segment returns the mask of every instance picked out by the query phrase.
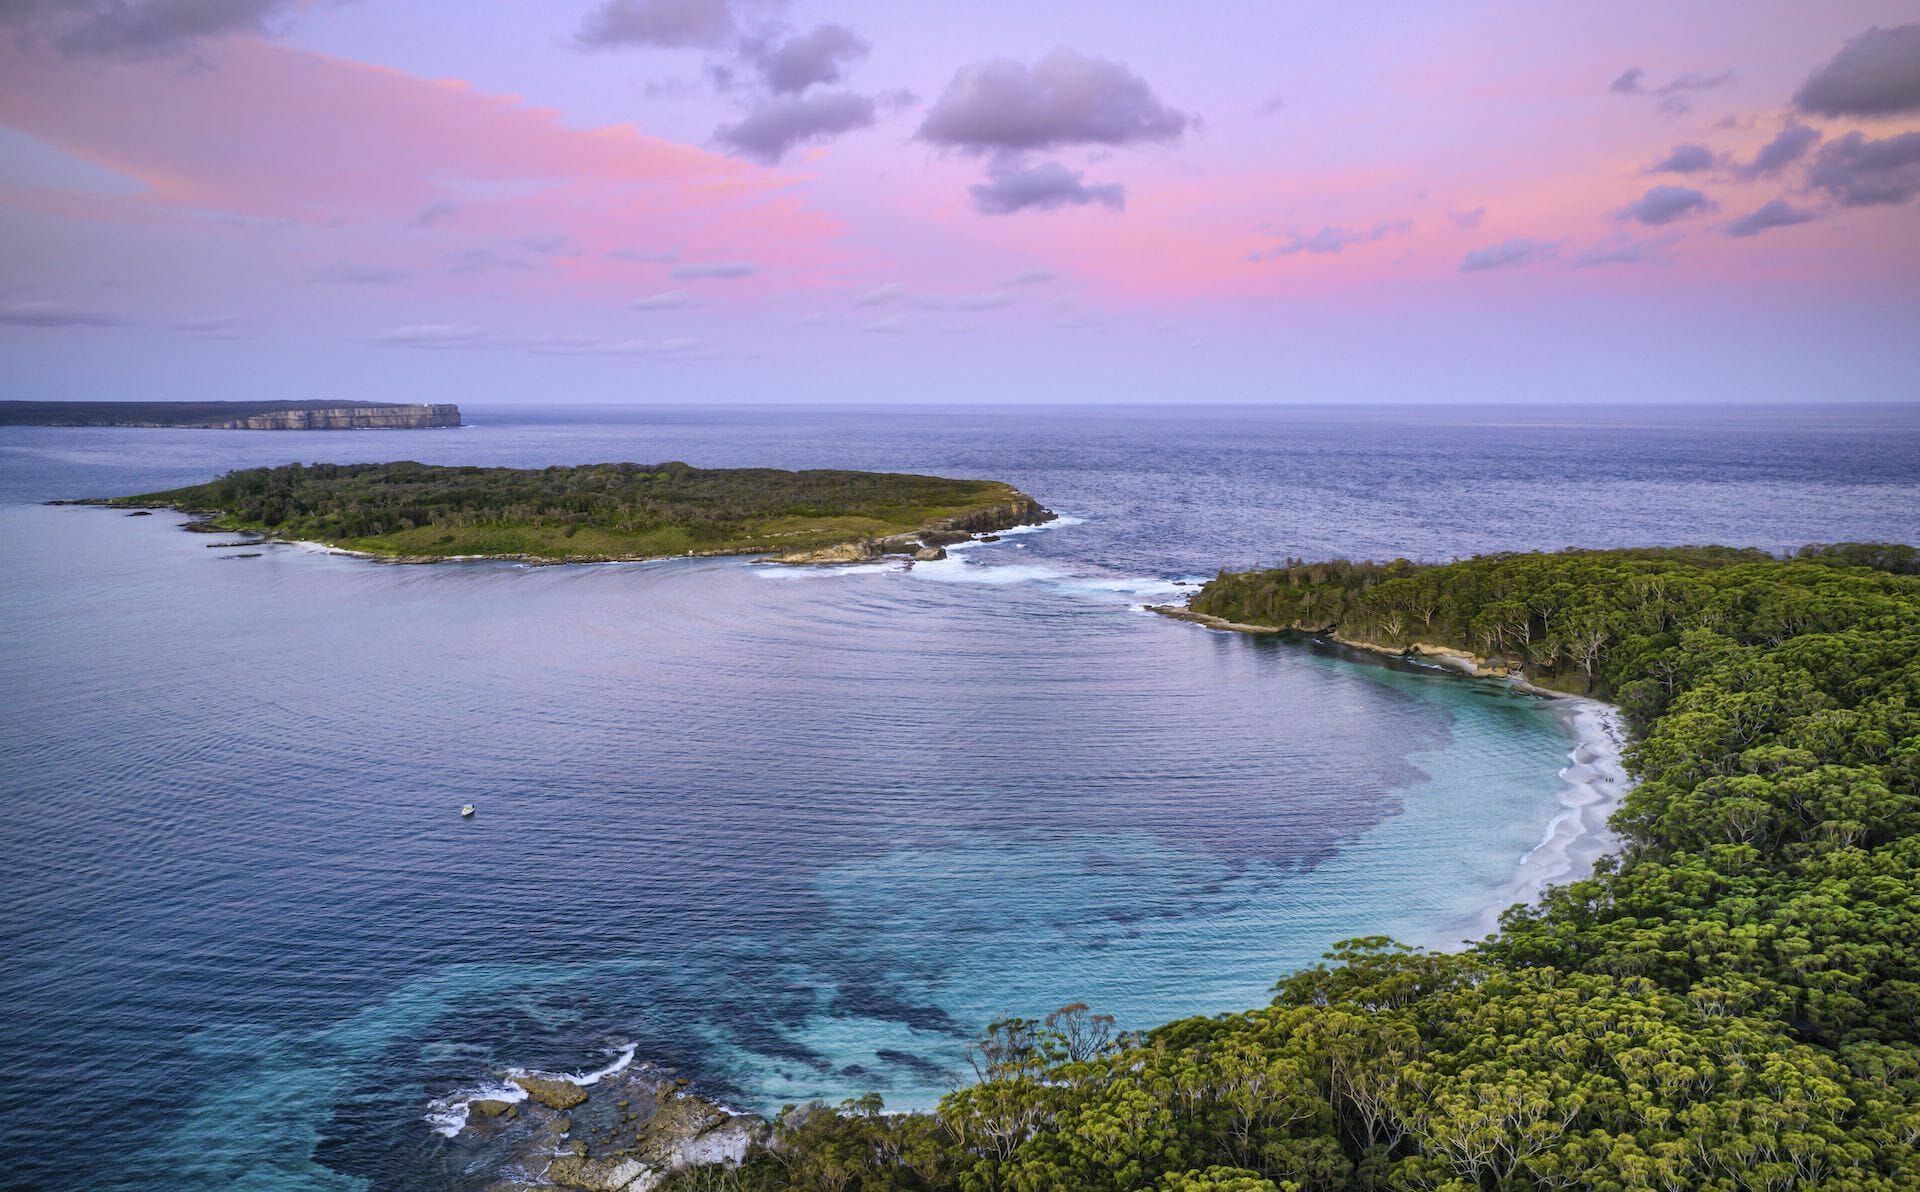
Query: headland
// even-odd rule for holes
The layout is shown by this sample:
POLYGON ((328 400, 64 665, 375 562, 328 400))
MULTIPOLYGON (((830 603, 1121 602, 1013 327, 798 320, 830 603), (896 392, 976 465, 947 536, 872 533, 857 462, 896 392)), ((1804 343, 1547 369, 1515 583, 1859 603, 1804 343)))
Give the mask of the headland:
POLYGON ((0 426, 116 427, 251 430, 325 430, 453 428, 463 425, 457 404, 424 404, 263 401, 148 402, 68 402, 0 401, 0 426))

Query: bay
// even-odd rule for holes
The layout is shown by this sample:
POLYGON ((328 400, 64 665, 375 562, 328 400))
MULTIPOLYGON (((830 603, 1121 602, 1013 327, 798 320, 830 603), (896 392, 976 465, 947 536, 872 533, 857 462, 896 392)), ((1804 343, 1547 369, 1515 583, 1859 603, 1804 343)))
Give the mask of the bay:
POLYGON ((22 1185, 322 1187, 455 1186, 477 1158, 426 1121, 431 1102, 511 1063, 584 1070, 630 1047, 744 1106, 878 1090, 896 1107, 930 1105, 985 1022, 1083 999, 1132 1027, 1259 1004, 1273 981, 1347 934, 1387 933, 1434 946, 1458 942, 1552 820, 1571 738, 1548 702, 1298 643, 1224 636, 1141 612, 1222 567, 1322 556, 1446 558, 1487 550, 1711 542, 1782 549, 1810 541, 1913 538, 1920 521, 1920 416, 1910 407, 891 409, 477 408, 462 431, 330 433, 8 428, 0 431, 0 663, 8 687, 0 734, 0 991, 6 1068, 0 1162, 22 1185), (398 568, 287 546, 242 559, 154 518, 38 502, 170 487, 259 463, 394 459, 531 466, 611 460, 919 471, 1006 479, 1063 513, 1061 522, 920 566, 782 570, 727 559, 549 569, 487 563, 398 568))

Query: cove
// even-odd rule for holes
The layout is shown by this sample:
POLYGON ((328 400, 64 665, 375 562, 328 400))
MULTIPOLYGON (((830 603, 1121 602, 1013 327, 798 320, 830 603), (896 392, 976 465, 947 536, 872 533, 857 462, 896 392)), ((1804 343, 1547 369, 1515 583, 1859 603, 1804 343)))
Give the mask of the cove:
POLYGON ((72 995, 10 1019, 8 1047, 51 1064, 81 1059, 89 1078, 55 1093, 41 1120, 78 1123, 101 1095, 138 1105, 132 1178, 336 1180, 443 1181, 473 1160, 424 1121, 429 1104, 515 1064, 581 1071, 630 1046, 747 1108, 878 1090, 897 1108, 930 1106, 961 1069, 963 1048, 989 1020, 1085 1000, 1134 1027, 1260 1003, 1272 982, 1344 935, 1387 931, 1430 942, 1493 900, 1552 815, 1570 738, 1546 701, 1285 643, 1215 634, 1138 611, 1175 584, 1034 564, 1024 543, 1073 526, 1014 535, 929 566, 778 570, 730 560, 532 569, 493 563, 400 568, 285 546, 234 559, 173 528, 177 516, 29 507, 0 512, 17 552, 3 607, 47 627, 10 648, 28 699, 1 739, 18 792, 7 860, 42 929, 21 935, 28 973, 72 995), (59 574, 67 600, 32 601, 59 574))

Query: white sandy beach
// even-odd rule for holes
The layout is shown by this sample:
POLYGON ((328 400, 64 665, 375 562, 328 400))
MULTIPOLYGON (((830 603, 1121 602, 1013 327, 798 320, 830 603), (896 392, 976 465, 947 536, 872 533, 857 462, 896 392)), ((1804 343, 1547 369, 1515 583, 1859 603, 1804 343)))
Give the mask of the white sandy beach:
POLYGON ((1622 763, 1627 731, 1620 713, 1614 706, 1587 698, 1555 695, 1555 706, 1576 737, 1560 775, 1564 784, 1556 796, 1562 810, 1551 818, 1540 841, 1519 858, 1510 881, 1498 890, 1486 908, 1447 939, 1479 940, 1497 929, 1500 914, 1515 903, 1534 902, 1548 887, 1587 877, 1598 860, 1616 849, 1619 841, 1607 822, 1633 784, 1622 763))

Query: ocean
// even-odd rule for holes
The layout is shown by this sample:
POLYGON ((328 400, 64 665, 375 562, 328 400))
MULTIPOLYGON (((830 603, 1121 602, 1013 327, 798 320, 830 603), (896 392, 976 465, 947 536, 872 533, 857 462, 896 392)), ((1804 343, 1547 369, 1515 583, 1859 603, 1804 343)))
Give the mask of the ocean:
POLYGON ((0 798, 1 1182, 27 1187, 459 1188, 481 1181, 493 1157, 446 1133, 446 1105, 511 1065, 586 1072, 625 1055, 675 1067, 722 1101, 752 1109, 878 1090, 894 1108, 929 1107, 964 1069, 964 1046, 990 1021, 1084 1001, 1132 1028, 1264 1003, 1275 980, 1358 933, 1449 947, 1477 929, 1559 818, 1573 735, 1553 702, 1312 643, 1221 634, 1146 613, 1219 569, 1331 556, 1440 560, 1488 551, 1714 542, 1779 550, 1815 541, 1920 539, 1920 406, 1540 408, 468 408, 463 429, 390 433, 0 428, 0 798), (42 503, 195 484, 236 466, 397 459, 532 466, 613 460, 913 471, 1008 480, 1063 514, 1057 522, 957 550, 944 562, 785 570, 733 559, 531 568, 498 562, 399 567, 280 545, 247 559, 176 529, 183 518, 42 503))

